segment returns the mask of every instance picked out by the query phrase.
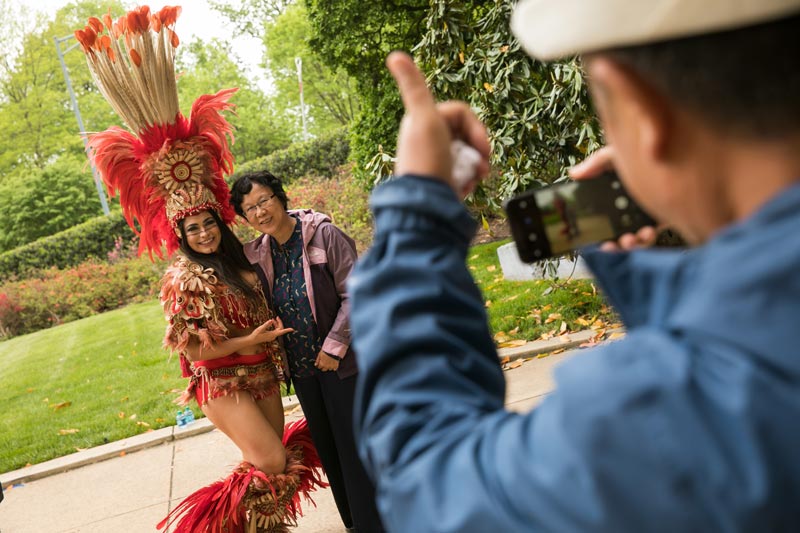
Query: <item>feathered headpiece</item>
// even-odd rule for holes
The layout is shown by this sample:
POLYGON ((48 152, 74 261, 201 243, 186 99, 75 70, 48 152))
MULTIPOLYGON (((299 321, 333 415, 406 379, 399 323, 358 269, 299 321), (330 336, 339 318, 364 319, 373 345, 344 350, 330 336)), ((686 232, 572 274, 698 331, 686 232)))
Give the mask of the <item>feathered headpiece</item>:
POLYGON ((234 107, 228 100, 237 89, 223 90, 214 95, 202 95, 194 102, 188 120, 179 110, 174 64, 175 49, 180 42, 173 28, 182 8, 167 6, 154 15, 146 5, 134 9, 114 22, 108 13, 100 19, 92 17, 85 28, 75 32, 99 89, 131 131, 116 126, 88 136, 93 161, 112 197, 117 193, 127 222, 140 236, 139 254, 145 249, 162 257, 162 245, 170 255, 178 246, 178 224, 181 219, 206 209, 214 209, 226 225, 234 220, 235 213, 229 201, 229 189, 222 176, 233 171, 233 158, 229 145, 233 128, 222 113, 234 107))

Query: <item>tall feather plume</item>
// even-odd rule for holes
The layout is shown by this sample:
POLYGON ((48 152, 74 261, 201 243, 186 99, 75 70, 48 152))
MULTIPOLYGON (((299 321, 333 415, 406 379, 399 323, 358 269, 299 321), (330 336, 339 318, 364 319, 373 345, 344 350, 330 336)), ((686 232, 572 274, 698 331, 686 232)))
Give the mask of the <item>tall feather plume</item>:
POLYGON ((223 90, 214 95, 203 95, 194 102, 189 120, 180 113, 174 69, 175 48, 180 44, 174 26, 182 8, 167 6, 153 15, 148 6, 140 6, 114 21, 109 13, 100 18, 91 17, 86 27, 75 32, 99 89, 132 132, 115 127, 88 136, 91 155, 111 196, 118 194, 127 222, 140 237, 139 254, 145 251, 163 258, 163 247, 170 255, 179 246, 177 225, 181 219, 205 209, 215 209, 225 223, 231 223, 235 217, 224 176, 233 171, 233 158, 230 148, 233 138, 233 128, 223 114, 234 110, 229 100, 236 89, 223 90))

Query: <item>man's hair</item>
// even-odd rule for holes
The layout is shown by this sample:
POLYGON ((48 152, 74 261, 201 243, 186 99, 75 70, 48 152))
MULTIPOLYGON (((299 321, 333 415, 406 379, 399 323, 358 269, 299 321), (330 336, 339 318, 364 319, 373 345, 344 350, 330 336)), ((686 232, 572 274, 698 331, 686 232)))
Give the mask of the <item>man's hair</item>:
POLYGON ((244 197, 252 191, 254 183, 270 188, 282 205, 285 210, 288 206, 288 197, 284 191, 282 181, 267 171, 256 171, 244 174, 235 180, 231 188, 231 195, 230 202, 238 215, 245 217, 244 213, 242 209, 242 204, 244 197))
POLYGON ((706 119, 707 123, 716 129, 742 136, 776 138, 800 132, 800 70, 797 62, 800 55, 800 16, 796 15, 782 20, 734 30, 638 46, 620 48, 599 53, 636 72, 672 102, 706 119))

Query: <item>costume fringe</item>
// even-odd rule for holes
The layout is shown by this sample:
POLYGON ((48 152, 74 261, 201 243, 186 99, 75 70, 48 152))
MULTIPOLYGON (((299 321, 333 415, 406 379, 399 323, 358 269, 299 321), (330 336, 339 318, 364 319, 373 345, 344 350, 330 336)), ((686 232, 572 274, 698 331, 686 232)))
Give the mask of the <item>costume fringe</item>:
POLYGON ((227 477, 197 491, 186 498, 156 526, 160 530, 178 521, 173 533, 283 533, 288 531, 288 526, 297 526, 297 517, 302 516, 301 495, 314 504, 309 492, 329 486, 321 479, 322 465, 310 436, 305 418, 287 425, 284 432, 283 443, 287 450, 286 469, 282 474, 265 474, 249 463, 243 462, 227 477))

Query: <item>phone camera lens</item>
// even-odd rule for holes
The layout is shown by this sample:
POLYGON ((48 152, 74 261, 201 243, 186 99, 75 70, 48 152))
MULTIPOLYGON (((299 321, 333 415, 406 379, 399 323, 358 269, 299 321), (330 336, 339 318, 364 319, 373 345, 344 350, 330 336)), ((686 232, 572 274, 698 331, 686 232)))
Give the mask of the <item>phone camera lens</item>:
POLYGON ((614 203, 615 207, 619 210, 624 210, 628 208, 629 204, 629 200, 627 197, 623 196, 619 196, 615 199, 614 203))
POLYGON ((530 226, 533 222, 533 220, 531 217, 527 216, 524 219, 525 226, 526 225, 530 226))
POLYGON ((529 241, 531 242, 535 242, 538 238, 537 234, 535 233, 529 233, 528 238, 529 241))
POLYGON ((523 209, 527 208, 527 202, 523 200, 519 202, 519 206, 522 210, 523 209))

